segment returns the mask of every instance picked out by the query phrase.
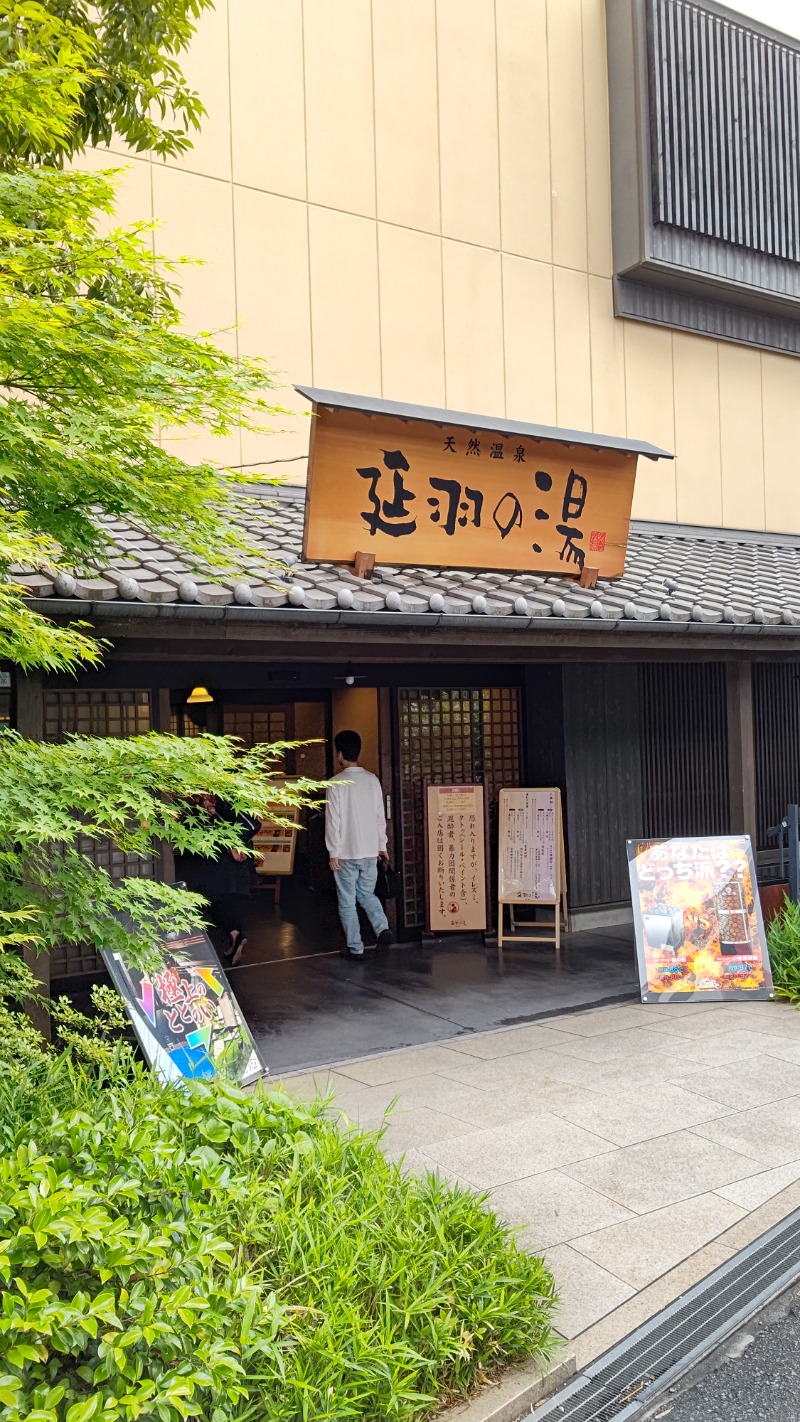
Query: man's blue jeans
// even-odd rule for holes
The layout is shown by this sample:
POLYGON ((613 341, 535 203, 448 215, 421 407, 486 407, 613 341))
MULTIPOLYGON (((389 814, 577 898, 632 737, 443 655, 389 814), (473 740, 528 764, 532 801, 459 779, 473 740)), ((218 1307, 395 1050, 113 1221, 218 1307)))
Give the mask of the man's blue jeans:
POLYGON ((340 860, 340 867, 334 874, 336 885, 340 918, 345 933, 348 949, 353 953, 359 955, 363 953, 363 945, 357 909, 358 903, 362 906, 377 937, 382 932, 388 929, 388 921, 380 901, 374 892, 377 880, 377 858, 372 858, 340 860))

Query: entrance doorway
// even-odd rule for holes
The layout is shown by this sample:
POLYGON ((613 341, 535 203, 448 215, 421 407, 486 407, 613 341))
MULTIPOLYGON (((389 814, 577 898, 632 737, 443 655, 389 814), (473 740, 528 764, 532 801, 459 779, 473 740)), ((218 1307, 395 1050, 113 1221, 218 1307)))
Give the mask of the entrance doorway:
MULTIPOLYGON (((322 813, 305 812, 292 876, 284 882, 279 903, 270 895, 254 891, 243 919, 249 942, 240 963, 230 971, 232 987, 273 1073, 407 1045, 425 1044, 567 1008, 628 996, 637 990, 629 929, 567 938, 560 964, 550 952, 510 951, 502 961, 480 936, 439 939, 434 945, 420 941, 426 922, 424 802, 426 783, 485 785, 490 815, 500 789, 523 783, 521 688, 517 685, 412 686, 398 677, 393 687, 365 685, 356 677, 336 677, 330 689, 292 699, 286 693, 221 695, 215 723, 250 745, 269 740, 322 735, 324 743, 287 756, 285 771, 323 777, 331 772, 331 741, 338 730, 355 728, 362 737, 362 764, 380 777, 386 799, 390 846, 403 875, 403 900, 398 906, 398 947, 384 956, 367 953, 363 963, 343 962, 338 955, 341 938, 332 876, 328 870, 322 813)), ((493 883, 496 869, 496 826, 490 821, 492 848, 488 872, 493 883)))
MULTIPOLYGON (((292 697, 284 690, 271 692, 213 691, 213 700, 198 705, 188 702, 188 689, 172 700, 172 726, 176 734, 190 736, 206 731, 236 736, 247 750, 263 744, 288 743, 274 768, 289 777, 296 775, 323 782, 333 773, 332 739, 340 729, 357 729, 362 738, 362 763, 381 778, 382 755, 378 688, 349 685, 343 677, 342 684, 328 689, 304 690, 301 696, 292 697)), ((334 885, 325 844, 324 809, 321 805, 302 809, 293 852, 286 860, 286 874, 257 873, 253 865, 250 900, 243 914, 247 943, 244 960, 250 967, 339 951, 339 928, 334 885)))
MULTIPOLYGON (((418 667, 344 667, 340 664, 296 668, 201 665, 174 669, 170 690, 48 688, 44 706, 47 737, 57 739, 74 728, 112 736, 143 732, 153 723, 189 737, 205 730, 237 735, 246 747, 279 741, 307 743, 287 747, 282 770, 322 781, 333 771, 331 737, 341 729, 356 729, 362 737, 364 765, 379 775, 386 799, 390 851, 403 876, 403 899, 397 906, 397 947, 384 956, 367 953, 363 966, 339 959, 342 938, 325 845, 323 811, 306 810, 290 875, 282 879, 280 902, 256 879, 242 919, 249 942, 237 967, 230 970, 232 986, 273 1072, 446 1038, 636 992, 629 929, 579 935, 565 943, 560 966, 549 951, 508 951, 502 961, 480 936, 421 941, 426 924, 424 805, 426 783, 486 785, 490 815, 501 788, 524 784, 523 730, 529 728, 523 700, 524 677, 507 668, 476 684, 465 667, 442 668, 440 685, 418 667), (210 702, 189 704, 190 690, 198 682, 209 687, 210 702)), ((103 967, 90 948, 83 955, 52 961, 60 991, 81 991, 103 967)), ((162 667, 128 671, 129 687, 164 687, 162 667)), ((159 864, 109 864, 110 872, 159 873, 159 864)), ((495 846, 489 860, 490 883, 495 882, 495 846)))

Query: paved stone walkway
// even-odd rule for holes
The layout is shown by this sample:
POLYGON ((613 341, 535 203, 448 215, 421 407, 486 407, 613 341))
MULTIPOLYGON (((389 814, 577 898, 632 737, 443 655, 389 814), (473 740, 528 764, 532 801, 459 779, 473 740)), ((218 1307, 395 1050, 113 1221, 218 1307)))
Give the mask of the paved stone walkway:
POLYGON ((384 1148, 414 1170, 429 1170, 487 1192, 494 1211, 521 1228, 520 1243, 547 1256, 562 1294, 558 1328, 572 1339, 667 1274, 800 1179, 800 1012, 778 1003, 723 1003, 599 1008, 437 1045, 353 1061, 330 1070, 286 1078, 287 1090, 308 1097, 316 1091, 333 1091, 339 1109, 360 1125, 378 1129, 393 1101, 384 1148))
POLYGON ((634 1324, 721 1262, 745 1241, 748 1217, 784 1192, 790 1209, 800 1176, 800 1012, 777 1002, 644 1006, 635 1003, 558 1016, 537 1024, 476 1035, 448 1043, 349 1062, 330 1070, 286 1078, 286 1088, 305 1097, 329 1089, 349 1119, 376 1129, 394 1100, 384 1148, 415 1171, 430 1171, 487 1192, 493 1210, 520 1229, 522 1247, 545 1253, 562 1296, 557 1326, 566 1337, 604 1341, 596 1323, 614 1310, 634 1324), (640 1294, 655 1304, 644 1312, 635 1305, 640 1294))

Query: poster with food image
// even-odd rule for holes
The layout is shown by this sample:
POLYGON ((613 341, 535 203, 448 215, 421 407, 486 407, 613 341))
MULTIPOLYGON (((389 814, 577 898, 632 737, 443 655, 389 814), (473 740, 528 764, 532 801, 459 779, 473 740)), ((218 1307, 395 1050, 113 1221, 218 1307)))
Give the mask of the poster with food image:
POLYGON ((740 998, 769 998, 774 994, 750 837, 734 836, 627 841, 641 996, 643 1001, 685 1000, 687 996, 706 1001, 740 998))
POLYGON ((112 951, 103 954, 112 982, 122 997, 145 1058, 163 1081, 221 1078, 245 1086, 267 1072, 208 935, 200 928, 189 932, 168 934, 159 945, 159 961, 146 971, 130 963, 121 953, 112 951))

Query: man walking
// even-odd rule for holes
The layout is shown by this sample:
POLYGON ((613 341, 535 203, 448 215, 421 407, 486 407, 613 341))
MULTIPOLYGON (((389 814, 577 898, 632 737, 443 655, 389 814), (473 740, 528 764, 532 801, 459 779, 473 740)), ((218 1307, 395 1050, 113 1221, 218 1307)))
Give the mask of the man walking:
POLYGON ((388 948, 392 941, 386 915, 375 893, 378 858, 388 859, 385 813, 382 790, 377 777, 359 765, 361 738, 356 731, 343 730, 334 739, 336 773, 328 783, 326 814, 326 844, 336 884, 339 912, 346 939, 348 958, 361 959, 365 955, 356 905, 361 905, 375 932, 379 950, 388 948))

